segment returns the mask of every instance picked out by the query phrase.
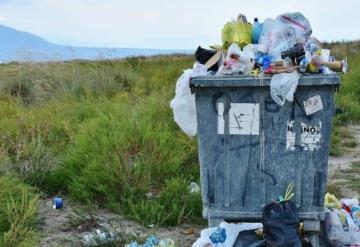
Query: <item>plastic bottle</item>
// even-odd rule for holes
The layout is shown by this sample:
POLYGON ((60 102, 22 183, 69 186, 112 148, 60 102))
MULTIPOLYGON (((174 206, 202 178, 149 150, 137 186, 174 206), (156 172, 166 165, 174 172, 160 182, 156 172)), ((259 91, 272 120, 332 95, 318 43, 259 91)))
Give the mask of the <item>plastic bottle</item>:
POLYGON ((308 67, 309 63, 306 58, 303 58, 300 63, 299 65, 300 67, 299 66, 299 71, 303 73, 306 72, 308 67))
POLYGON ((252 29, 252 43, 254 44, 258 44, 259 39, 263 29, 263 23, 259 23, 258 18, 254 18, 254 21, 252 29))

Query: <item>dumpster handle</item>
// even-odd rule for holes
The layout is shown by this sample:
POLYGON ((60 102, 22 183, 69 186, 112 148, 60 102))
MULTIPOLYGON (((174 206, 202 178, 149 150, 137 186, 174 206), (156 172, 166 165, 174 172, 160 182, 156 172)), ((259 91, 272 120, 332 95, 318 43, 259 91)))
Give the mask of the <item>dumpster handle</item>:
POLYGON ((212 101, 212 104, 214 112, 218 114, 217 104, 219 99, 222 98, 226 99, 225 100, 224 109, 223 115, 225 115, 229 112, 230 108, 231 99, 230 98, 228 94, 221 92, 214 94, 212 101))

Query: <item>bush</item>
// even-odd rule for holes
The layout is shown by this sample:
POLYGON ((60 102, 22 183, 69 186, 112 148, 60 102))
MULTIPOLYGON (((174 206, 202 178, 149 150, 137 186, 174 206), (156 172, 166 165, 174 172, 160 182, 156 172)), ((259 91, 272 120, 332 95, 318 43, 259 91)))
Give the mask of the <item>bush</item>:
POLYGON ((37 219, 38 197, 31 189, 14 178, 2 176, 0 179, 0 245, 9 246, 36 246, 38 239, 38 234, 36 231, 37 219))

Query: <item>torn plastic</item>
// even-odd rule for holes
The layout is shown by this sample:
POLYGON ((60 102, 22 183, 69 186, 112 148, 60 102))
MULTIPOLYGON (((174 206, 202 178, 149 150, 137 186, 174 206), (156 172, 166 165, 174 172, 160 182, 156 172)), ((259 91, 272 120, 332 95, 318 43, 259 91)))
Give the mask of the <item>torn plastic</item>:
POLYGON ((174 117, 175 121, 183 131, 189 136, 195 136, 197 133, 197 119, 196 114, 195 95, 191 93, 189 85, 190 80, 192 77, 201 76, 207 75, 207 68, 203 65, 198 63, 194 63, 193 69, 189 69, 185 70, 178 80, 176 84, 176 94, 174 98, 170 103, 171 108, 173 109, 174 117))
POLYGON ((200 238, 191 246, 194 247, 228 247, 233 246, 240 232, 248 230, 255 230, 263 227, 261 223, 240 223, 238 224, 222 222, 218 227, 214 227, 205 229, 201 231, 200 238))
POLYGON ((282 73, 273 75, 270 85, 270 90, 272 99, 279 105, 284 105, 286 100, 292 102, 294 97, 294 94, 296 90, 298 83, 300 75, 297 71, 295 71, 291 73, 282 73))
POLYGON ((226 58, 223 65, 219 68, 218 75, 225 75, 242 73, 243 74, 250 74, 255 64, 254 59, 250 56, 253 56, 253 49, 249 48, 244 51, 241 51, 240 47, 235 43, 234 43, 229 47, 226 58))

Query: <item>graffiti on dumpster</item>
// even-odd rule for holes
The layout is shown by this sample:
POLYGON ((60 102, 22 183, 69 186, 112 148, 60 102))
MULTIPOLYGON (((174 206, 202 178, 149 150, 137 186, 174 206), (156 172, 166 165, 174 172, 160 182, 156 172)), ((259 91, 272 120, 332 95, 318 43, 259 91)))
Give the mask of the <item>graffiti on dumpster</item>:
MULTIPOLYGON (((228 133, 231 135, 259 135, 259 104, 249 103, 230 103, 230 109, 227 115, 229 123, 229 129, 228 133)), ((224 103, 218 103, 218 121, 217 130, 218 134, 225 134, 225 124, 224 107, 224 103)))

